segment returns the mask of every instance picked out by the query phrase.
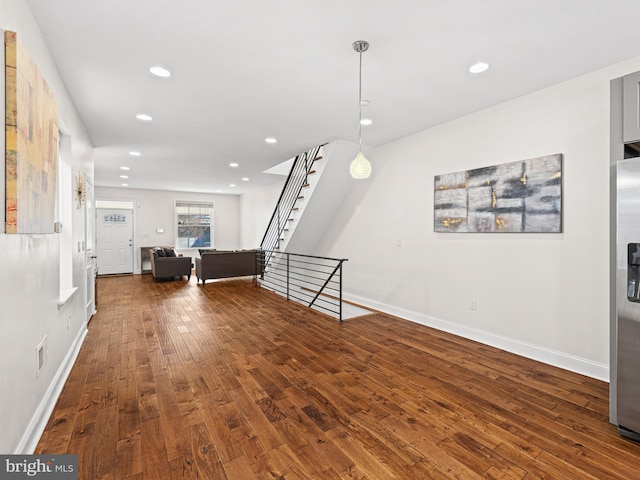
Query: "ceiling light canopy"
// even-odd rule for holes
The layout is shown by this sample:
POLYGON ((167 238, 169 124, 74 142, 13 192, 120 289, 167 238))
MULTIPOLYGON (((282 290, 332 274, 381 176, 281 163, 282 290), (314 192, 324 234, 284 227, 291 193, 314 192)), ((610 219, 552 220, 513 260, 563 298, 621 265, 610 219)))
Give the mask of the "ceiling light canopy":
POLYGON ((135 151, 131 151, 128 153, 132 156, 141 156, 141 152, 135 151))
POLYGON ((489 68, 488 64, 484 62, 478 62, 473 65, 469 68, 469 72, 474 73, 481 73, 485 71, 489 68))
POLYGON ((239 164, 235 162, 231 162, 233 163, 229 163, 229 166, 233 168, 235 168, 239 167, 239 164))
POLYGON ((350 165, 350 174, 355 179, 365 179, 369 177, 371 173, 371 164, 365 157, 362 151, 362 108, 363 104, 362 95, 362 53, 367 51, 370 43, 360 40, 353 43, 353 48, 359 55, 359 128, 358 132, 359 142, 359 149, 355 158, 350 165))
POLYGON ((153 66, 148 70, 154 75, 163 78, 167 78, 171 76, 171 72, 165 68, 161 66, 153 66))
POLYGON ((269 137, 265 139, 265 142, 269 144, 273 144, 277 143, 277 139, 273 137, 269 137))
POLYGON ((152 117, 151 116, 147 114, 142 113, 136 115, 136 118, 143 121, 151 121, 152 119, 152 117))

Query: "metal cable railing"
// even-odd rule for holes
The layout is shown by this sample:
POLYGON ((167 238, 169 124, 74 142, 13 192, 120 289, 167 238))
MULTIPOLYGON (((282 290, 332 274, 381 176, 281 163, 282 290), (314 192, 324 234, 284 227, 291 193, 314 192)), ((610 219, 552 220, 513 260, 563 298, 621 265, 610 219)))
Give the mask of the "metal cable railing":
POLYGON ((342 259, 287 253, 274 250, 263 250, 258 254, 262 274, 258 281, 261 286, 285 296, 289 300, 293 300, 338 318, 339 322, 343 322, 342 307, 342 266, 346 259, 342 259))
POLYGON ((284 187, 269 223, 261 243, 261 249, 265 251, 277 251, 280 247, 280 243, 283 233, 287 228, 294 208, 297 201, 301 199, 302 188, 308 184, 308 176, 312 169, 314 161, 319 158, 318 155, 322 145, 312 148, 296 157, 289 174, 284 187))

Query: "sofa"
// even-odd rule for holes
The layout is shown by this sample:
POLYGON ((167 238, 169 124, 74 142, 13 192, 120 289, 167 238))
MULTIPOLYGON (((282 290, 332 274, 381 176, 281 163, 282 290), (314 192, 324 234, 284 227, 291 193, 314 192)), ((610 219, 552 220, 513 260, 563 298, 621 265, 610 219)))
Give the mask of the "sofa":
POLYGON ((153 276, 155 280, 187 276, 187 281, 189 281, 192 273, 192 257, 178 256, 172 248, 155 247, 150 250, 151 267, 153 276))
POLYGON ((201 257, 195 259, 196 273, 197 280, 205 284, 206 280, 213 279, 247 276, 254 276, 258 275, 262 272, 259 250, 226 251, 206 250, 201 250, 201 257))

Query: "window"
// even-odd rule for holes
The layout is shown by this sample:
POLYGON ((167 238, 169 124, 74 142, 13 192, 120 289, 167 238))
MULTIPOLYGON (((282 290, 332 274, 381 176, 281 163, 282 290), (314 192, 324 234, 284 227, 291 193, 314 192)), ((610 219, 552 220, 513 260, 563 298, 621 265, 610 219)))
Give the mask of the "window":
POLYGON ((196 248, 211 247, 211 234, 213 207, 213 203, 180 201, 176 201, 177 235, 176 244, 176 248, 196 248))

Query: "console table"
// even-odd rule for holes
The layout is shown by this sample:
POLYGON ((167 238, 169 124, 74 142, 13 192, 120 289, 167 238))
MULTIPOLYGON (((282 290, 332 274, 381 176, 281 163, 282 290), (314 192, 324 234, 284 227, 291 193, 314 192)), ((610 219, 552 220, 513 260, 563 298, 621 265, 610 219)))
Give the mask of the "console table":
POLYGON ((145 247, 140 247, 140 258, 141 274, 147 274, 152 273, 151 264, 150 254, 149 250, 155 247, 151 246, 147 246, 145 247))

